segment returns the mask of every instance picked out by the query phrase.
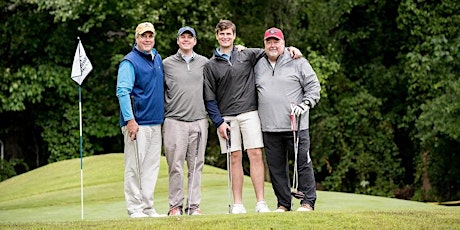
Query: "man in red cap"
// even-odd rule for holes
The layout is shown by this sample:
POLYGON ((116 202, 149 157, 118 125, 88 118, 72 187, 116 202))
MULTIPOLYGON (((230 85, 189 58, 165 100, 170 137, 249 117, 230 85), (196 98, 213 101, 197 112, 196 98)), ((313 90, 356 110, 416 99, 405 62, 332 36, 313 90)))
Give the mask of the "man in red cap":
POLYGON ((306 58, 292 59, 287 51, 283 33, 279 28, 269 28, 264 35, 265 57, 260 59, 255 66, 255 79, 258 96, 258 107, 267 161, 273 188, 278 201, 278 208, 274 211, 279 212, 291 211, 292 193, 297 198, 301 199, 300 206, 296 211, 313 211, 316 200, 316 191, 314 174, 309 152, 310 145, 309 130, 309 112, 318 102, 320 98, 320 86, 317 76, 306 58), (297 191, 292 192, 290 186, 287 153, 294 159, 294 177, 293 186, 297 191))

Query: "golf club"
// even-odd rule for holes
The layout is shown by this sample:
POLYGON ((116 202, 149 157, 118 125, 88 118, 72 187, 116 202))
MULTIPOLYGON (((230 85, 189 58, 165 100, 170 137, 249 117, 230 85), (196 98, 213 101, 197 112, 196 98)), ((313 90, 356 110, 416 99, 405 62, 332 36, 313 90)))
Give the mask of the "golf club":
POLYGON ((291 191, 291 195, 295 197, 297 199, 303 199, 306 195, 302 192, 297 190, 298 188, 298 170, 297 166, 298 156, 299 134, 300 130, 301 114, 297 117, 293 114, 290 115, 291 119, 291 128, 293 132, 294 148, 294 162, 293 177, 293 181, 291 191))
POLYGON ((193 188, 194 181, 196 169, 197 160, 198 156, 200 143, 201 135, 201 131, 198 131, 197 136, 197 144, 195 156, 194 162, 194 166, 192 175, 192 179, 191 184, 189 188, 188 208, 187 214, 189 215, 191 214, 190 211, 191 211, 190 209, 192 196, 193 188))
MULTIPOLYGON (((227 158, 227 162, 228 180, 228 200, 229 210, 229 214, 231 214, 232 208, 232 202, 233 198, 232 193, 232 184, 231 165, 231 133, 229 129, 226 130, 226 131, 228 139, 227 138, 226 143, 227 153, 226 151, 227 158)), ((227 121, 228 126, 230 126, 230 121, 227 121)))
POLYGON ((142 185, 140 166, 140 160, 138 148, 137 138, 133 140, 134 144, 135 151, 136 165, 138 174, 138 178, 139 188, 142 195, 142 185))
MULTIPOLYGON (((138 146, 137 139, 135 135, 133 142, 134 140, 135 156, 136 160, 136 164, 138 175, 139 191, 140 189, 141 195, 142 193, 141 174, 140 165, 140 160, 138 146)), ((133 110, 133 114, 135 117, 135 115, 134 96, 132 94, 130 97, 132 109, 133 110)), ((131 135, 130 133, 129 135, 131 135)))

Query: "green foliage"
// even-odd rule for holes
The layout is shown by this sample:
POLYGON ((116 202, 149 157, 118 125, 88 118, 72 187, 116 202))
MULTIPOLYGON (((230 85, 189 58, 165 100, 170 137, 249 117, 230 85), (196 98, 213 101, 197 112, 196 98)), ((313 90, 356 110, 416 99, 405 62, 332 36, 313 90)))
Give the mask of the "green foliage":
POLYGON ((314 148, 312 152, 316 167, 320 178, 325 177, 322 184, 327 189, 338 191, 351 192, 376 195, 393 196, 393 192, 397 187, 404 170, 399 168, 398 149, 392 141, 393 137, 391 125, 378 111, 381 104, 379 100, 364 92, 358 92, 356 96, 344 98, 334 105, 336 116, 324 116, 318 114, 317 125, 312 128, 314 148))
POLYGON ((328 60, 328 58, 327 57, 323 55, 319 55, 318 52, 314 51, 309 51, 308 54, 308 59, 318 78, 320 83, 323 87, 322 86, 321 93, 321 98, 327 98, 327 88, 323 86, 328 85, 328 79, 339 72, 340 70, 340 64, 336 62, 328 60))
POLYGON ((422 142, 431 145, 435 144, 436 135, 443 135, 454 141, 460 141, 460 80, 457 79, 449 83, 446 87, 445 93, 437 97, 431 101, 421 106, 422 112, 417 122, 417 128, 421 131, 418 136, 422 142))
POLYGON ((198 4, 192 1, 179 1, 182 7, 178 7, 171 2, 164 4, 157 1, 106 1, 102 2, 90 0, 74 1, 31 1, 16 1, 5 7, 10 15, 4 28, 11 37, 24 37, 24 39, 12 40, 2 40, 3 45, 17 51, 1 55, 10 55, 12 59, 22 59, 21 52, 16 48, 21 48, 35 57, 16 66, 4 62, 0 67, 4 76, 0 81, 0 99, 1 103, 0 112, 18 111, 37 111, 35 123, 44 131, 41 133, 47 152, 43 153, 50 162, 79 157, 79 123, 78 86, 70 78, 70 68, 76 46, 73 42, 77 36, 81 37, 87 54, 94 68, 85 80, 82 86, 83 152, 84 156, 107 151, 121 151, 121 138, 105 143, 110 138, 120 135, 118 124, 118 102, 115 96, 116 66, 125 54, 131 50, 135 27, 140 21, 153 21, 158 31, 156 48, 161 51, 165 48, 171 55, 177 48, 170 38, 174 37, 180 24, 207 26, 213 23, 206 13, 216 11, 208 4, 200 5, 191 18, 189 14, 190 8, 196 8, 198 4), (23 28, 25 23, 32 23, 35 19, 40 17, 41 24, 30 25, 31 30, 26 30, 19 33, 12 28, 23 28), (169 15, 180 15, 177 20, 169 21, 169 15), (26 39, 29 37, 37 37, 42 39, 26 39), (24 15, 24 11, 34 12, 24 15), (51 29, 53 24, 58 29, 51 29), (46 30, 51 32, 43 35, 46 30))
POLYGON ((3 160, 5 159, 0 159, 0 181, 3 181, 9 178, 17 175, 15 168, 16 166, 20 166, 24 167, 27 170, 29 170, 28 165, 21 159, 10 159, 9 161, 3 160))
MULTIPOLYGON (((0 120, 0 139, 6 140, 6 159, 21 159, 31 168, 50 162, 79 157, 79 122, 78 85, 69 78, 78 36, 82 41, 86 52, 94 68, 82 84, 83 156, 122 151, 122 140, 118 122, 118 104, 115 92, 117 65, 126 53, 132 49, 135 25, 143 21, 152 21, 157 31, 155 47, 164 58, 177 52, 176 36, 178 28, 186 25, 193 26, 199 35, 195 52, 209 57, 216 46, 214 28, 219 19, 231 19, 237 26, 237 42, 248 47, 261 47, 263 31, 272 26, 282 28, 287 44, 298 47, 308 59, 319 77, 322 88, 320 102, 311 114, 312 155, 317 171, 317 181, 324 187, 332 190, 392 196, 396 188, 414 189, 415 200, 447 200, 460 198, 459 166, 460 120, 460 84, 457 76, 460 71, 460 38, 458 32, 460 6, 455 0, 435 1, 408 0, 398 1, 372 0, 292 0, 244 1, 188 0, 159 1, 75 0, 8 0, 0 3, 2 11, 0 29, 0 120)), ((225 168, 225 158, 220 154, 215 128, 211 124, 205 162, 225 168)))
POLYGON ((417 163, 416 184, 422 187, 421 195, 422 199, 436 199, 441 200, 459 198, 460 196, 458 175, 452 178, 451 169, 459 167, 458 149, 460 132, 459 126, 460 122, 459 117, 460 106, 458 102, 459 96, 459 88, 458 73, 460 69, 459 59, 460 37, 457 31, 460 20, 458 13, 460 6, 456 1, 429 2, 403 1, 399 9, 398 26, 402 29, 409 31, 411 36, 406 45, 408 51, 403 60, 404 74, 408 76, 409 81, 408 96, 408 108, 403 125, 407 127, 415 127, 411 132, 411 137, 420 153, 413 157, 417 163), (429 191, 432 185, 433 191, 429 191))

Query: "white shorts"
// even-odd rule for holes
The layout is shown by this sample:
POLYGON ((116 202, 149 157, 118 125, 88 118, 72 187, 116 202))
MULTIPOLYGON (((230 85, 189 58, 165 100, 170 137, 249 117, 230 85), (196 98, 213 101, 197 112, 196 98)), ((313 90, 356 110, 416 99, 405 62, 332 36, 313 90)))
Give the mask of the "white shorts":
MULTIPOLYGON (((223 116, 225 122, 230 122, 231 132, 230 138, 231 144, 231 152, 238 151, 242 150, 242 143, 243 141, 244 150, 264 147, 260 121, 257 109, 256 111, 249 112, 240 114, 236 116, 223 116)), ((221 149, 221 153, 227 153, 226 140, 218 134, 221 149)))

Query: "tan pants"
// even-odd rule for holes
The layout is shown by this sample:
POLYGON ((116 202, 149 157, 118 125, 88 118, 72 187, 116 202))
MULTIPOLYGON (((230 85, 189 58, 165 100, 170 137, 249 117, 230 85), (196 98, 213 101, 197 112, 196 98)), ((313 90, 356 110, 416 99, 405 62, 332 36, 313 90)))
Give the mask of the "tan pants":
POLYGON ((154 207, 154 197, 153 195, 159 172, 162 142, 161 129, 161 125, 156 125, 152 126, 139 126, 139 131, 136 136, 136 140, 131 141, 128 134, 126 126, 121 127, 124 138, 124 153, 125 157, 124 182, 124 191, 128 214, 143 212, 144 213, 149 213, 154 207))
POLYGON ((187 205, 184 210, 186 214, 190 205, 191 212, 200 206, 201 198, 201 180, 202 170, 204 163, 204 157, 208 135, 208 123, 207 119, 202 119, 197 121, 189 122, 179 121, 174 119, 166 118, 163 127, 163 133, 165 154, 169 168, 169 204, 170 208, 183 207, 184 197, 184 162, 187 161, 188 173, 188 180, 187 205))

